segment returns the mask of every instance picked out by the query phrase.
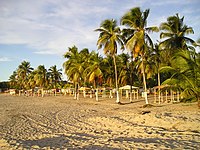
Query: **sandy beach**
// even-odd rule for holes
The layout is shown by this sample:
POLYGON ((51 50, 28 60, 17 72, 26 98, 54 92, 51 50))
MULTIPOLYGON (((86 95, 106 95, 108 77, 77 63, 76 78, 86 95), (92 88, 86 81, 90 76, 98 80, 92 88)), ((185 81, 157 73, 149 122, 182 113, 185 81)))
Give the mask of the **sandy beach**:
POLYGON ((14 96, 0 94, 0 150, 19 149, 102 149, 184 149, 200 149, 200 110, 197 106, 197 103, 187 103, 169 104, 165 103, 161 104, 153 104, 153 107, 142 108, 145 103, 143 99, 136 100, 132 103, 128 103, 128 100, 123 100, 124 105, 115 104, 115 99, 102 98, 101 97, 97 103, 94 98, 80 98, 80 100, 75 100, 70 96, 58 96, 36 97, 14 96))

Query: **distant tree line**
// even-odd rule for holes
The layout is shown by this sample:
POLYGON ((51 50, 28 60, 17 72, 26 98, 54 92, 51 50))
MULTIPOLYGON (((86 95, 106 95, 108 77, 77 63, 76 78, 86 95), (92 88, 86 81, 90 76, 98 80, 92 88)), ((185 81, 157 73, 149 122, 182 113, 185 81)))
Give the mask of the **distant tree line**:
POLYGON ((53 66, 48 69, 46 69, 44 65, 39 65, 36 69, 32 68, 30 62, 24 61, 23 61, 13 73, 9 78, 10 88, 21 89, 33 89, 36 87, 45 88, 49 89, 52 88, 56 88, 60 86, 61 86, 62 81, 61 83, 62 76, 61 69, 57 69, 56 65, 53 66))

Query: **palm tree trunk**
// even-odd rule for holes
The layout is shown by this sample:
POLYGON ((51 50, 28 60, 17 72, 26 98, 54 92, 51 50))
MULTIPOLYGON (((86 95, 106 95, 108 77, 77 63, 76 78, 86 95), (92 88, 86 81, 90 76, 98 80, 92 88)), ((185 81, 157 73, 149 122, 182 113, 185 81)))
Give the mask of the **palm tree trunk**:
POLYGON ((148 104, 147 91, 146 81, 144 68, 143 57, 142 59, 142 73, 143 77, 144 91, 145 103, 148 104))
POLYGON ((98 86, 96 82, 96 80, 94 80, 94 86, 96 90, 95 95, 96 97, 96 101, 99 101, 98 96, 98 86))
POLYGON ((158 71, 158 85, 159 89, 158 87, 158 92, 159 98, 158 96, 159 100, 159 105, 160 103, 161 98, 160 87, 160 73, 158 71))
POLYGON ((133 53, 131 53, 131 60, 130 73, 130 82, 131 80, 130 87, 130 102, 132 102, 132 91, 133 77, 133 53))
POLYGON ((120 103, 119 96, 118 83, 117 70, 116 62, 116 58, 114 54, 113 57, 114 64, 115 72, 115 76, 116 90, 116 103, 120 103))

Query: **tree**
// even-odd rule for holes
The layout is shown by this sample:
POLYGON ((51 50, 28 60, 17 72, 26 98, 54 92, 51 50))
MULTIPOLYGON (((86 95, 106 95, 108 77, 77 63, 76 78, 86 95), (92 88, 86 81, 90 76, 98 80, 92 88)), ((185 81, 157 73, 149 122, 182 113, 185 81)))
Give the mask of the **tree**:
POLYGON ((28 83, 29 89, 33 89, 33 91, 36 86, 35 76, 36 74, 36 70, 32 71, 28 76, 28 83))
POLYGON ((101 68, 103 75, 103 80, 104 86, 113 87, 115 87, 115 70, 113 69, 114 67, 113 60, 111 56, 106 56, 108 57, 103 58, 101 68))
POLYGON ((93 50, 90 54, 89 61, 89 63, 87 67, 84 72, 84 74, 86 74, 88 78, 89 82, 92 82, 94 86, 94 88, 96 88, 98 84, 102 83, 103 74, 101 70, 102 60, 102 58, 98 56, 99 55, 95 52, 93 50))
POLYGON ((116 103, 120 103, 118 87, 118 79, 117 68, 116 59, 117 49, 118 45, 123 46, 122 36, 121 35, 121 31, 119 27, 117 25, 117 21, 113 19, 111 20, 107 20, 109 19, 105 20, 101 23, 100 28, 94 30, 100 32, 99 37, 97 42, 98 48, 99 49, 101 49, 103 47, 104 54, 109 55, 111 55, 113 59, 114 64, 115 76, 116 93, 117 97, 116 99, 116 103))
POLYGON ((177 52, 180 50, 184 49, 188 49, 188 45, 186 44, 194 44, 195 42, 195 41, 185 36, 193 33, 194 34, 192 27, 188 27, 188 26, 184 24, 184 17, 180 18, 178 14, 176 14, 176 15, 168 17, 167 20, 167 22, 162 23, 160 26, 160 30, 162 31, 160 34, 160 38, 165 40, 161 42, 160 45, 161 48, 166 50, 166 58, 168 58, 172 56, 177 52))
POLYGON ((36 71, 35 72, 35 77, 34 78, 36 82, 36 85, 42 88, 44 88, 47 83, 48 78, 47 77, 47 71, 44 66, 45 65, 39 65, 36 71))
POLYGON ((160 69, 161 72, 171 72, 171 77, 163 82, 162 84, 165 84, 172 85, 176 88, 180 89, 182 91, 181 93, 181 97, 187 100, 193 100, 191 99, 199 100, 200 98, 200 88, 199 90, 200 84, 200 55, 196 53, 195 54, 191 52, 186 50, 182 50, 177 53, 176 54, 172 59, 172 61, 171 66, 165 66, 160 69))
POLYGON ((85 69, 87 66, 87 61, 89 56, 89 52, 88 49, 84 49, 80 52, 78 52, 78 48, 75 46, 74 46, 70 48, 69 46, 68 50, 69 51, 64 54, 64 58, 65 58, 69 59, 63 63, 64 71, 67 76, 68 76, 69 80, 70 80, 74 83, 75 91, 74 99, 78 99, 77 95, 78 93, 77 85, 80 85, 85 83, 85 77, 83 73, 85 69))
POLYGON ((30 62, 24 61, 18 66, 17 72, 18 78, 17 76, 18 80, 19 84, 20 82, 20 86, 23 90, 23 88, 26 88, 28 80, 28 75, 32 72, 33 68, 31 67, 30 62))
POLYGON ((49 76, 50 80, 50 81, 54 86, 55 89, 56 87, 58 82, 62 80, 62 75, 61 71, 63 71, 61 69, 57 69, 56 65, 52 66, 51 66, 48 71, 49 76))
POLYGON ((15 71, 13 71, 13 74, 9 77, 10 85, 11 88, 17 88, 18 83, 17 80, 17 72, 15 71))
MULTIPOLYGON (((133 8, 124 15, 121 19, 121 24, 126 26, 128 28, 123 30, 125 37, 125 43, 126 47, 130 52, 131 50, 131 54, 134 55, 134 58, 139 57, 141 58, 141 66, 142 64, 141 70, 143 77, 143 81, 145 94, 147 92, 146 79, 145 75, 144 60, 144 56, 146 55, 146 51, 147 51, 149 47, 146 45, 150 45, 152 49, 153 45, 153 43, 151 39, 147 33, 150 32, 158 31, 158 28, 156 27, 146 27, 147 25, 147 18, 149 14, 150 9, 146 9, 143 13, 138 6, 137 8, 133 8)), ((145 101, 147 105, 148 104, 148 100, 146 95, 145 97, 145 101)))

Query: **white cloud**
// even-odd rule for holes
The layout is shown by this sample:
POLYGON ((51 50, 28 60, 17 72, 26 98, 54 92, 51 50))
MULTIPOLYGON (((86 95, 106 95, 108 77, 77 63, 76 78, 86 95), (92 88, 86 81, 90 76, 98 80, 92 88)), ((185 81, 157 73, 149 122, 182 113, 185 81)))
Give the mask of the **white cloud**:
POLYGON ((1 2, 0 11, 0 44, 25 44, 32 48, 37 49, 36 52, 40 54, 44 53, 48 54, 59 53, 63 53, 68 47, 73 45, 84 46, 88 46, 96 43, 95 34, 93 31, 95 28, 91 24, 95 25, 96 19, 109 10, 98 6, 91 6, 90 3, 79 1, 53 1, 49 0, 44 2, 40 1, 35 2, 31 1, 19 1, 18 3, 14 2, 1 2))
MULTIPOLYGON (((76 0, 70 1, 56 0, 42 0, 44 1, 37 0, 33 1, 21 0, 17 2, 14 0, 0 0, 0 44, 26 44, 29 48, 35 49, 35 53, 40 54, 62 54, 71 46, 75 45, 81 49, 87 47, 92 50, 96 48, 96 42, 98 37, 98 33, 94 32, 94 29, 98 28, 100 24, 103 20, 111 17, 119 20, 122 15, 131 8, 140 6, 143 10, 149 8, 148 4, 152 4, 149 6, 156 6, 170 4, 175 4, 180 3, 180 1, 175 1, 171 0, 163 2, 159 1, 154 1, 151 3, 147 0, 135 1, 126 0, 122 2, 110 0, 101 1, 95 0, 76 0)), ((153 19, 149 18, 149 26, 158 25, 162 22, 166 20, 169 15, 165 14, 155 14, 153 19)), ((189 2, 181 2, 181 5, 185 4, 189 2)), ((151 11, 150 14, 151 17, 151 11)))
POLYGON ((13 60, 7 57, 0 57, 0 62, 6 62, 11 61, 13 60))

